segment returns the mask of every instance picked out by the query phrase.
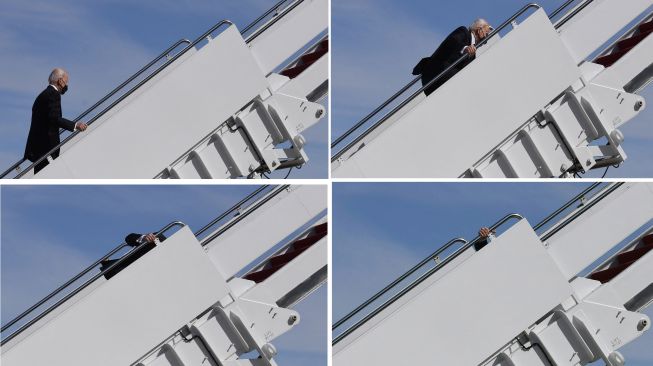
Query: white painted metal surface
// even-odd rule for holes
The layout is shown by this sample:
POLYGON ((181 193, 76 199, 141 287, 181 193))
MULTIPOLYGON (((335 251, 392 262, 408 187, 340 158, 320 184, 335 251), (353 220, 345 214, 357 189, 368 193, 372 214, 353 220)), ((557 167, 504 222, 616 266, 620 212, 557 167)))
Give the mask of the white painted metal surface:
MULTIPOLYGON (((38 174, 36 178, 255 178, 276 170, 302 166, 310 160, 303 148, 308 141, 300 134, 325 116, 324 106, 314 103, 328 91, 328 53, 320 53, 318 57, 312 57, 304 69, 288 78, 274 73, 282 73, 291 58, 315 50, 312 43, 328 30, 328 0, 297 0, 285 3, 260 27, 247 35, 246 41, 233 25, 215 37, 207 33, 208 45, 189 49, 177 60, 91 124, 87 131, 77 134, 62 146, 60 156, 38 174)), ((19 177, 35 178, 31 169, 19 177)), ((198 47, 203 44, 203 36, 196 40, 198 47)))
POLYGON ((512 31, 424 101, 406 114, 403 118, 371 141, 365 140, 360 143, 365 148, 349 150, 340 165, 334 172, 335 177, 357 176, 364 177, 458 177, 484 153, 493 148, 580 77, 579 72, 543 11, 539 10, 512 31), (546 49, 546 57, 541 56, 542 49, 546 49), (351 163, 357 168, 344 168, 351 163), (465 142, 461 146, 462 135, 465 142))
POLYGON ((549 254, 553 257, 566 278, 571 279, 631 234, 653 219, 653 185, 648 183, 628 183, 598 203, 588 211, 561 230, 547 241, 549 254))
POLYGON ((306 185, 304 186, 292 186, 289 192, 271 200, 239 223, 239 230, 231 230, 218 237, 207 245, 209 256, 225 278, 229 278, 264 253, 272 246, 280 241, 298 228, 306 224, 327 208, 326 186, 306 185), (292 211, 292 215, 287 214, 292 211))
POLYGON ((401 364, 418 364, 435 357, 438 363, 453 365, 476 365, 538 318, 544 315, 572 293, 570 286, 560 273, 526 220, 522 220, 441 279, 422 291, 409 302, 396 310, 381 323, 335 353, 333 361, 336 366, 350 366, 366 364, 386 365, 401 364))
POLYGON ((619 349, 650 329, 650 318, 639 312, 653 302, 653 251, 644 252, 650 245, 653 190, 649 183, 609 184, 588 200, 580 199, 581 205, 562 217, 538 238, 526 220, 522 220, 478 252, 470 248, 407 292, 389 306, 383 307, 357 329, 337 338, 334 348, 334 366, 374 363, 378 365, 413 364, 435 357, 444 364, 511 366, 585 365, 601 360, 608 366, 624 365, 619 349), (611 250, 613 255, 583 278, 577 274, 611 250), (625 264, 619 259, 625 254, 629 255, 627 267, 609 276, 593 277, 606 269, 625 264), (640 233, 629 243, 622 242, 634 233, 640 233))
POLYGON ((327 30, 329 22, 328 16, 329 12, 328 0, 304 0, 293 12, 276 23, 263 34, 255 39, 250 45, 254 57, 266 76, 310 41, 327 30))
MULTIPOLYGON (((446 177, 533 178, 566 177, 623 162, 628 158, 623 146, 624 136, 618 128, 640 113, 646 106, 643 98, 637 95, 650 81, 653 76, 650 67, 652 54, 648 46, 653 37, 648 36, 615 63, 605 67, 584 60, 611 38, 618 35, 624 40, 633 34, 631 30, 621 37, 622 28, 637 18, 653 4, 652 0, 637 0, 624 6, 619 0, 595 0, 556 30, 540 9, 491 47, 482 46, 476 60, 423 101, 417 97, 351 146, 337 152, 331 164, 334 177, 446 177), (523 30, 532 27, 537 22, 543 29, 541 33, 523 30), (597 24, 602 24, 598 32, 588 32, 597 24)), ((602 54, 619 51, 616 42, 602 54)))
POLYGON ((560 29, 561 39, 566 45, 570 53, 577 63, 580 63, 599 48, 616 34, 624 27, 653 4, 653 0, 631 0, 627 1, 609 0, 594 0, 594 1, 560 29), (589 29, 594 31, 588 32, 589 29))
POLYGON ((290 308, 325 283, 327 261, 326 186, 305 186, 271 190, 207 236, 201 244, 186 225, 149 252, 108 280, 101 278, 2 346, 2 363, 16 366, 41 364, 86 365, 92 358, 97 365, 241 365, 274 366, 277 351, 271 342, 301 322, 301 315, 290 308), (248 280, 248 274, 272 266, 276 253, 292 254, 291 250, 301 250, 288 259, 265 280, 248 280), (273 249, 277 251, 255 267, 253 261, 273 249), (316 238, 314 242, 303 242, 300 248, 293 246, 312 235, 316 238), (242 279, 233 275, 249 271, 242 279), (214 260, 215 252, 219 252, 220 261, 214 260), (254 352, 260 357, 246 358, 254 352), (300 231, 294 238, 288 235, 300 231))
POLYGON ((207 135, 236 111, 243 107, 268 86, 256 63, 235 26, 230 27, 173 70, 168 75, 152 85, 129 103, 117 106, 109 121, 104 121, 88 134, 80 134, 72 146, 39 174, 38 178, 151 178, 192 146, 199 139, 207 135), (88 161, 93 156, 93 162, 88 161))
POLYGON ((20 342, 3 349, 2 362, 6 366, 59 365, 86 365, 91 359, 94 365, 128 365, 143 354, 144 349, 150 349, 228 293, 223 278, 207 257, 190 230, 184 227, 137 261, 97 288, 63 313, 42 326, 39 330, 20 342))

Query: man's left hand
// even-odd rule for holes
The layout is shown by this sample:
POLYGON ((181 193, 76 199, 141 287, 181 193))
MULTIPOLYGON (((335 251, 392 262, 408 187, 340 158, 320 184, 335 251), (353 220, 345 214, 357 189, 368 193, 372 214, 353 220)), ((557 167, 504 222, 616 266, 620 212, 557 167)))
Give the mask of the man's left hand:
POLYGON ((476 52, 476 47, 474 45, 470 45, 470 46, 465 47, 464 52, 472 56, 474 56, 476 52))
POLYGON ((148 234, 147 234, 144 239, 145 239, 145 242, 150 243, 154 243, 156 239, 156 236, 152 233, 148 234))

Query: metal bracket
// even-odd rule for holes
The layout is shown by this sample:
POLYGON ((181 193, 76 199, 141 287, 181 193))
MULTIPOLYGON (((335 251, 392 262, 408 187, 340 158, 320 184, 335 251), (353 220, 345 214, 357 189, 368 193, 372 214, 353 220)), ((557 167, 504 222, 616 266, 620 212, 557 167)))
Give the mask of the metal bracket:
POLYGON ((563 103, 548 108, 545 112, 547 120, 555 122, 564 139, 571 148, 574 156, 583 172, 592 169, 602 159, 609 158, 617 162, 626 160, 627 156, 621 144, 625 138, 618 127, 638 114, 644 107, 644 99, 637 95, 615 88, 590 83, 578 90, 567 89, 563 103), (585 144, 601 138, 606 138, 609 143, 599 146, 585 146, 585 144))
POLYGON ((225 315, 225 319, 230 323, 230 327, 237 332, 242 342, 240 346, 242 347, 241 352, 248 352, 256 350, 260 356, 254 364, 259 365, 272 366, 276 365, 273 360, 277 353, 275 348, 270 342, 280 335, 286 332, 299 323, 299 314, 295 311, 283 308, 273 305, 241 298, 236 300, 220 310, 225 315))
POLYGON ((243 111, 234 116, 237 125, 247 132, 252 144, 267 167, 271 171, 275 170, 283 165, 282 163, 289 160, 296 161, 296 165, 301 165, 309 160, 303 148, 306 142, 301 132, 318 122, 324 113, 324 107, 319 104, 284 94, 276 93, 265 99, 259 98, 255 99, 251 105, 243 111))

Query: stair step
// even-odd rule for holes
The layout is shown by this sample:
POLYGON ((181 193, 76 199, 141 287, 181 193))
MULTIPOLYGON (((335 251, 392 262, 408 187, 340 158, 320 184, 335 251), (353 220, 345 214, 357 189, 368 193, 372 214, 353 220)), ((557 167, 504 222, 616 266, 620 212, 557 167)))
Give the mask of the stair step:
POLYGON ((244 278, 255 282, 258 283, 262 282, 268 278, 277 271, 287 264, 285 262, 284 264, 273 266, 254 272, 247 274, 244 278))
POLYGON ((306 247, 301 249, 296 249, 290 250, 283 254, 270 258, 269 263, 273 266, 275 266, 285 264, 289 262, 293 259, 298 256, 304 251, 310 247, 306 247))
POLYGON ((309 67, 329 51, 327 38, 318 44, 318 45, 312 52, 305 54, 301 56, 297 64, 293 67, 281 71, 281 74, 288 77, 292 79, 296 77, 309 67))
POLYGON ((640 43, 640 42, 653 32, 653 29, 650 30, 645 32, 643 32, 620 41, 616 44, 619 50, 633 47, 640 43))
POLYGON ((643 33, 648 31, 653 30, 653 20, 651 20, 638 26, 638 30, 643 33))
MULTIPOLYGON (((326 235, 327 233, 328 228, 328 224, 326 222, 315 226, 313 229, 313 233, 317 234, 326 235)), ((651 236, 653 240, 653 233, 651 236)))
POLYGON ((592 273, 589 277, 602 283, 608 282, 618 275, 631 265, 636 262, 636 260, 613 266, 604 270, 599 271, 592 273))
POLYGON ((304 65, 311 65, 325 54, 327 52, 314 52, 304 55, 300 58, 300 63, 304 65))
POLYGON ((605 67, 609 67, 611 66, 622 57, 630 51, 633 47, 629 47, 612 53, 601 57, 595 60, 595 63, 601 64, 605 67))
POLYGON ((626 263, 638 260, 640 258, 646 254, 651 250, 653 250, 653 245, 646 245, 648 246, 643 246, 632 250, 621 253, 617 256, 617 260, 621 263, 626 263))
POLYGON ((259 283, 267 279, 273 274, 302 253, 322 238, 327 234, 328 227, 327 223, 323 223, 312 228, 310 233, 307 237, 295 241, 290 244, 290 249, 283 254, 271 257, 266 264, 267 267, 255 272, 250 273, 244 276, 244 278, 259 283))
POLYGON ((320 42, 317 48, 319 50, 325 50, 325 52, 328 52, 329 48, 329 39, 327 38, 320 42))
POLYGON ((292 248, 295 250, 302 250, 311 246, 325 236, 324 234, 312 234, 304 238, 296 241, 292 243, 292 248))

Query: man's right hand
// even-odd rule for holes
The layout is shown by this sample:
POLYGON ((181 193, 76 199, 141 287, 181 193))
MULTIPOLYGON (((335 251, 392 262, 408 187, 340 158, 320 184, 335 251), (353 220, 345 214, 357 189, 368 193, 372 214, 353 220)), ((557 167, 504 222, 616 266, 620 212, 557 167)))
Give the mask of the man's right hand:
POLYGON ((491 233, 490 229, 486 227, 482 227, 479 231, 479 235, 481 238, 485 238, 489 237, 490 233, 491 233))
POLYGON ((476 52, 476 47, 474 45, 470 45, 470 46, 465 47, 464 52, 472 56, 474 56, 476 52))
POLYGON ((77 130, 84 131, 86 130, 88 126, 85 123, 81 122, 77 122, 76 126, 75 127, 77 130))
POLYGON ((148 234, 147 234, 144 239, 146 243, 154 243, 156 239, 156 236, 152 233, 148 234))

